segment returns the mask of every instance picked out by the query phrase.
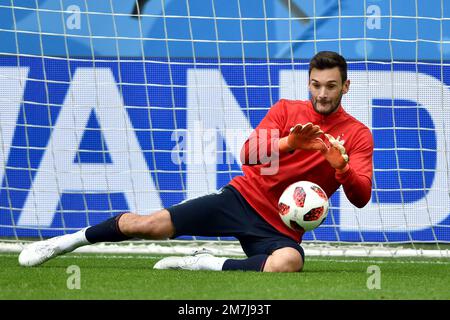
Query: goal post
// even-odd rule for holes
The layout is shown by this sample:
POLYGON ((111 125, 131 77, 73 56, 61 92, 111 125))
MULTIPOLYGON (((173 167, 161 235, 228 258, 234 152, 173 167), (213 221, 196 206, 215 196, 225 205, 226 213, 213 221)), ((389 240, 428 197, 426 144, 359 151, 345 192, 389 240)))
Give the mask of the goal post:
MULTIPOLYGON (((331 198, 328 218, 320 228, 304 234, 304 244, 308 255, 367 256, 420 256, 449 257, 450 227, 450 184, 448 122, 450 118, 450 38, 449 29, 450 5, 443 0, 401 2, 386 0, 347 1, 243 0, 129 1, 106 0, 92 1, 0 1, 0 174, 0 251, 18 251, 26 242, 74 232, 125 211, 147 214, 191 198, 216 191, 242 172, 239 157, 240 148, 252 130, 278 99, 308 99, 308 61, 318 50, 338 51, 348 60, 350 91, 343 99, 343 107, 372 130, 375 146, 372 200, 362 209, 352 207, 341 188, 331 198)), ((120 245, 104 244, 80 251, 183 253, 200 246, 208 247, 216 254, 243 254, 235 238, 183 237, 165 242, 133 241, 120 245)))

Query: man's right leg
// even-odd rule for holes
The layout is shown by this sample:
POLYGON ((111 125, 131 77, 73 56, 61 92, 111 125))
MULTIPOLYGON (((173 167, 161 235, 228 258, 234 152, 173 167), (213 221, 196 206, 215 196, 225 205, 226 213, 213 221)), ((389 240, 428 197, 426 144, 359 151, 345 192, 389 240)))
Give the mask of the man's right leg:
POLYGON ((175 232, 168 210, 163 209, 151 215, 144 216, 131 213, 125 213, 109 219, 99 224, 85 228, 77 232, 33 243, 25 247, 19 255, 19 264, 23 266, 35 266, 43 263, 48 260, 65 253, 70 252, 81 246, 88 245, 100 242, 118 242, 133 238, 139 238, 156 240, 170 238, 175 232))
POLYGON ((161 240, 170 238, 175 234, 175 230, 169 211, 165 209, 158 211, 151 215, 145 216, 131 213, 123 214, 118 221, 118 230, 124 235, 130 238, 137 238, 155 240, 161 240))

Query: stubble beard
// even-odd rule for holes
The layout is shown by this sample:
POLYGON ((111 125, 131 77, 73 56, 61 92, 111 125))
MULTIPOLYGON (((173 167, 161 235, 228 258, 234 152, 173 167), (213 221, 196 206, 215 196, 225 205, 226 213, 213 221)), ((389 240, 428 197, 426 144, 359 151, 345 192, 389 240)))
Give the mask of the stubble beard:
POLYGON ((321 111, 317 106, 317 98, 313 98, 312 96, 311 100, 314 110, 318 113, 322 115, 327 115, 331 114, 337 110, 341 103, 343 92, 341 91, 338 98, 337 99, 332 108, 326 111, 321 111))

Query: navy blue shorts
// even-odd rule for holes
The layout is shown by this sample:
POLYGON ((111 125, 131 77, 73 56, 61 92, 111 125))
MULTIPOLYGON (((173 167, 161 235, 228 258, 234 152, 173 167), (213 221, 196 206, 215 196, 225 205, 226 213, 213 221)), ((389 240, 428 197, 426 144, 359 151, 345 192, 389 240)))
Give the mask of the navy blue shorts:
POLYGON ((191 236, 234 237, 238 239, 241 245, 243 250, 248 257, 260 254, 265 254, 269 255, 275 250, 286 247, 291 247, 299 251, 304 261, 304 250, 296 241, 278 231, 268 223, 251 207, 240 193, 231 185, 227 185, 218 192, 185 201, 171 207, 167 208, 170 213, 175 229, 175 234, 173 238, 187 235, 191 236))

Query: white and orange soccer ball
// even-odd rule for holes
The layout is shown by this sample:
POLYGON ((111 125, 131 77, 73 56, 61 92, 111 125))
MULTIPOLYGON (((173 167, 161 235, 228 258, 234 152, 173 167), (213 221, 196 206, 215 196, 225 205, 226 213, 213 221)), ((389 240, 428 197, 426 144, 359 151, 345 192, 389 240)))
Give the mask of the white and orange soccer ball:
POLYGON ((292 184, 286 188, 279 199, 278 206, 280 216, 284 223, 291 229, 299 231, 303 229, 306 231, 312 230, 320 226, 327 216, 329 206, 328 197, 321 187, 314 183, 307 181, 300 181, 292 184))

